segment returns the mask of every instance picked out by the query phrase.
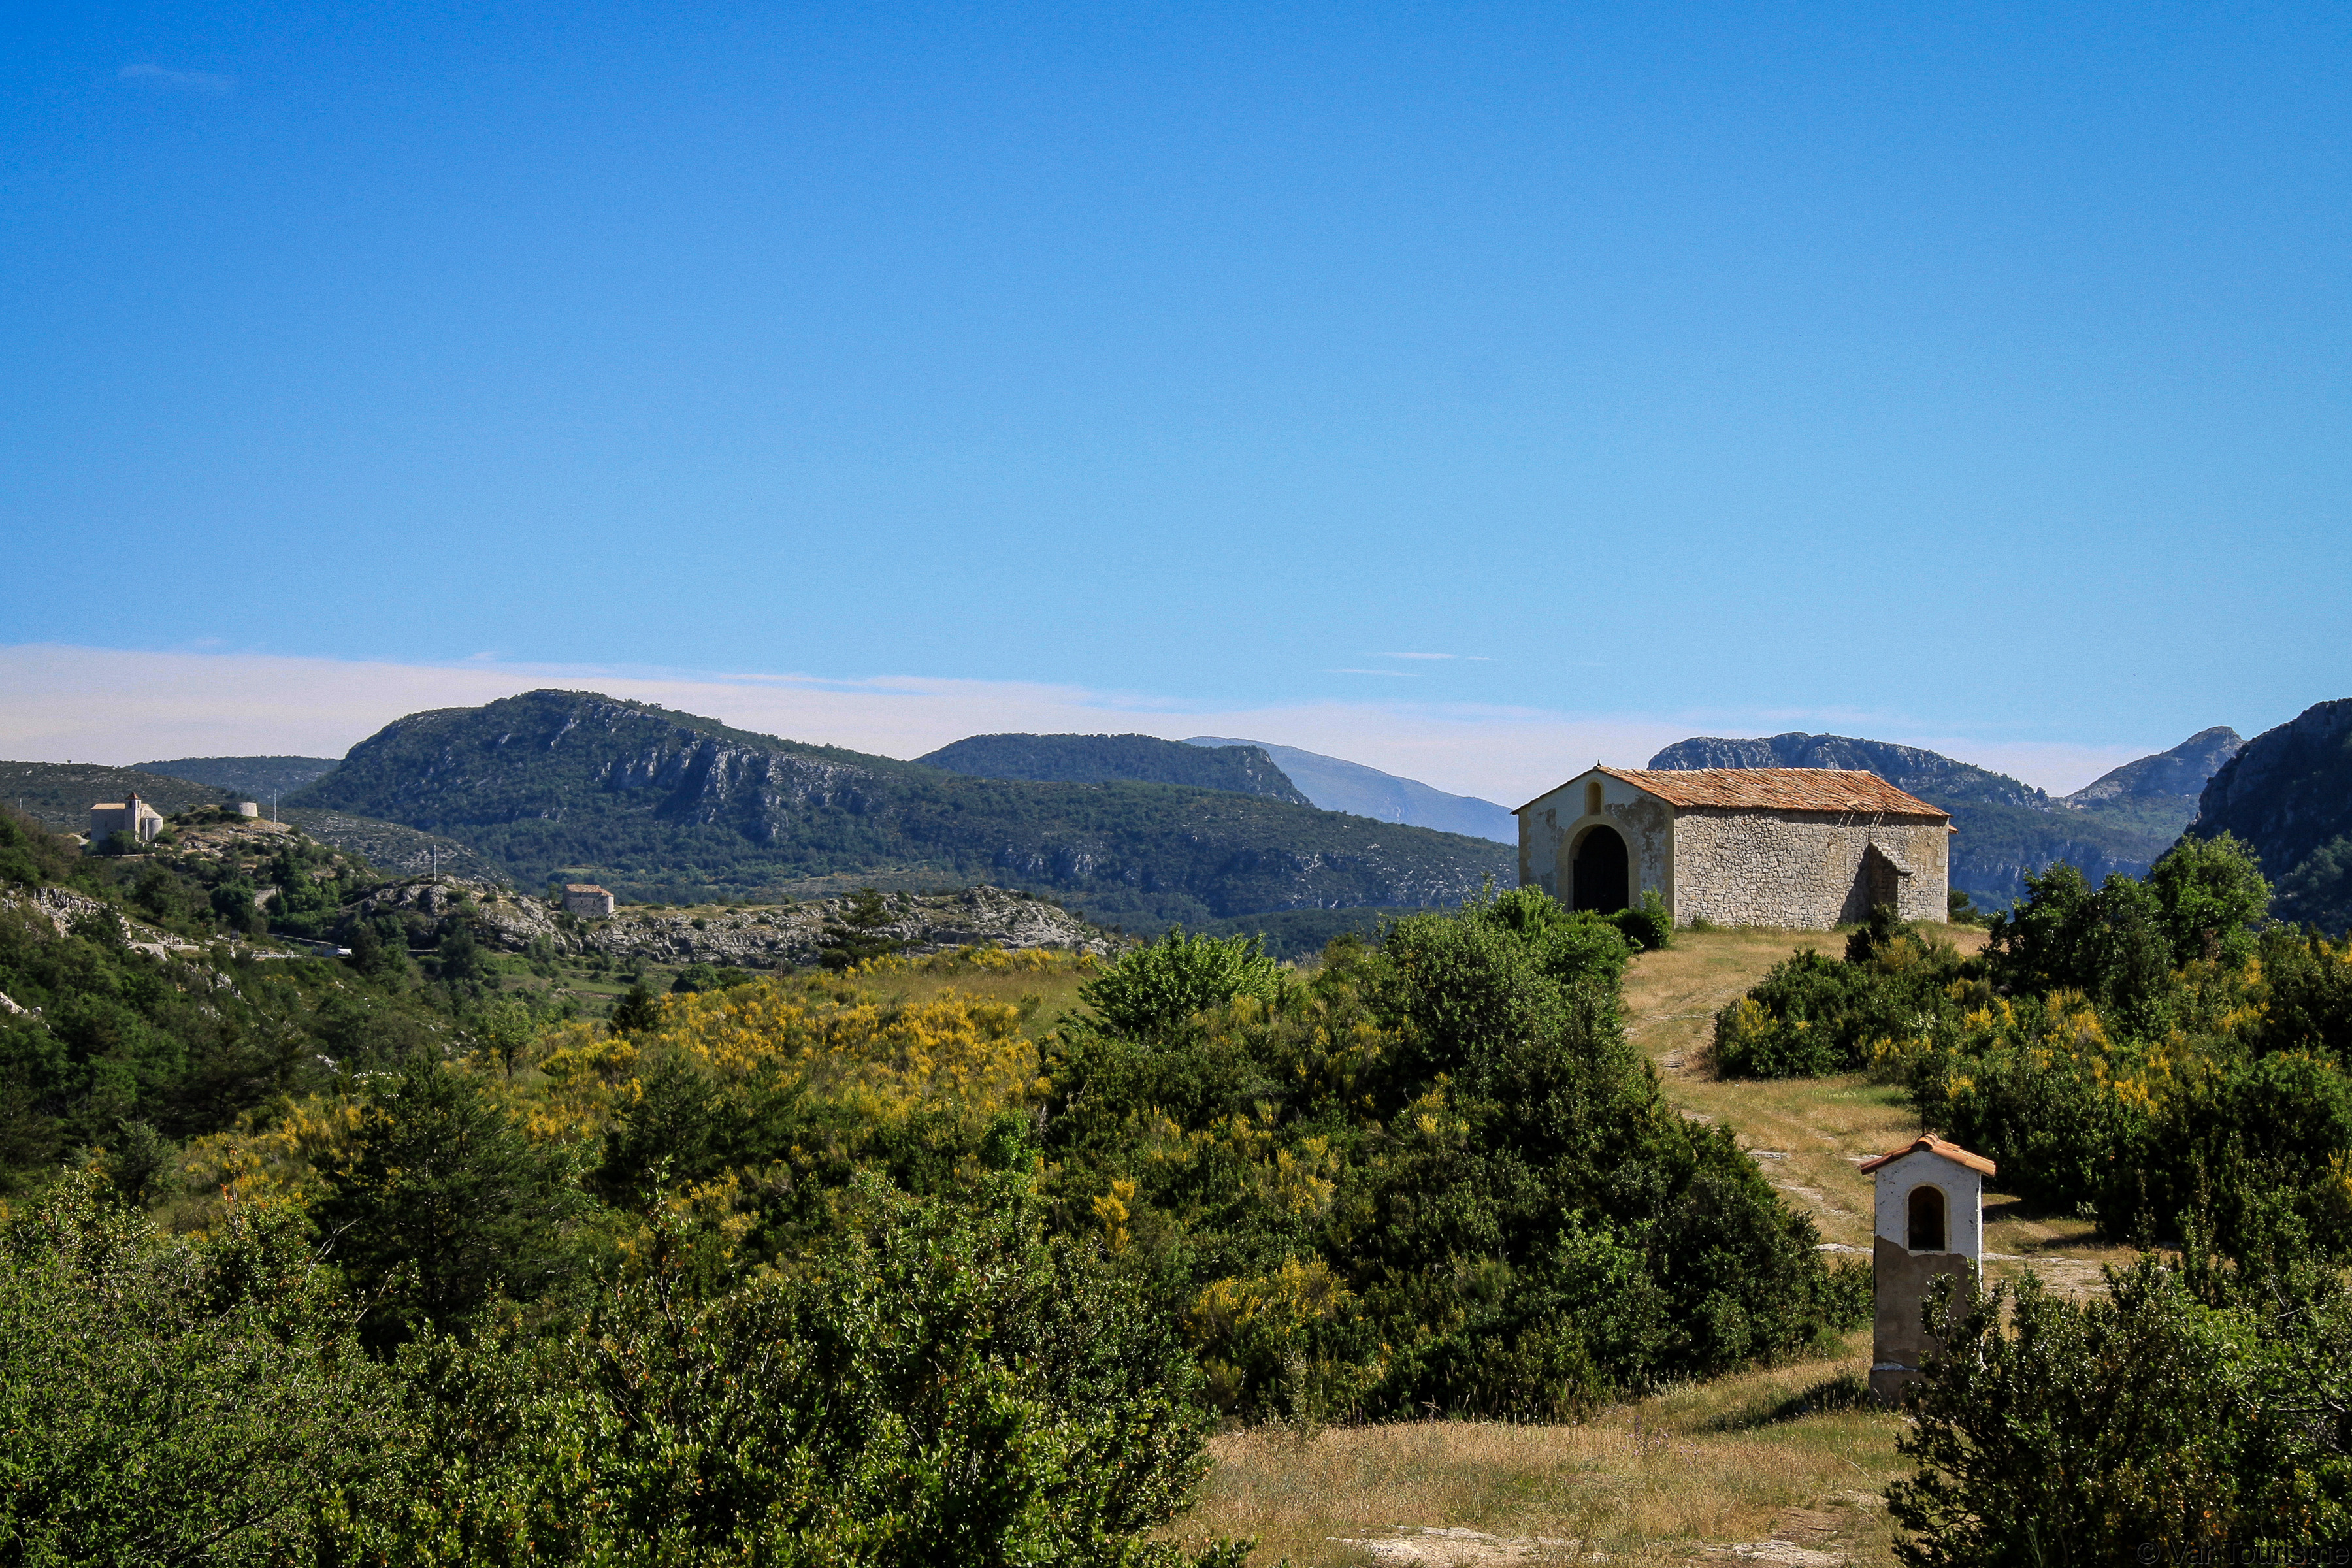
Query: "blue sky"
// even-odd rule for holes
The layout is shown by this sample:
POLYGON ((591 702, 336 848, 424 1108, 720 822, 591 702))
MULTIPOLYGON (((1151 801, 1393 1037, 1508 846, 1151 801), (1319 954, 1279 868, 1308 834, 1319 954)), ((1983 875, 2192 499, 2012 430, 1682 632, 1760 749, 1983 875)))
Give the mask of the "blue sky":
MULTIPOLYGON (((694 680, 788 674, 839 690, 1053 689, 1180 736, 1202 715, 1359 714, 1367 760, 1478 742, 1486 718, 1568 739, 1823 729, 1935 742, 2057 783, 2221 721, 2250 733, 2352 689, 2347 642, 2352 11, 2335 7, 1275 6, 176 5, 18 12, 0 94, 0 516, 12 556, 0 645, 179 658, 227 682, 256 656, 318 670, 315 700, 357 738, 391 715, 335 708, 335 665, 694 680)), ((6 752, 144 747, 133 710, 94 730, 45 730, 0 711, 6 752)), ((1467 757, 1432 782, 1507 793, 1467 757)), ((1332 730, 1229 731, 1339 750, 1332 730)), ((32 690, 48 654, 5 668, 32 690)))

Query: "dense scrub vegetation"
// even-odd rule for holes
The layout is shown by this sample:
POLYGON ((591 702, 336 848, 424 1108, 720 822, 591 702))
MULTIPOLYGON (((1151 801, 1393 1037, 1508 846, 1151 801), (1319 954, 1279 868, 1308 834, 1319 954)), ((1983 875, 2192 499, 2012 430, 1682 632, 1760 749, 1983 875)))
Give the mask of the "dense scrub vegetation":
POLYGON ((1920 1469, 1891 1494, 1905 1562, 1940 1568, 1984 1563, 2317 1560, 2281 1555, 2352 1533, 2352 1302, 2341 1271, 2352 1250, 2352 947, 2264 918, 2270 892, 2246 847, 2226 837, 2184 840, 2138 879, 2113 875, 2098 889, 2064 864, 2028 879, 2029 899, 1993 922, 1983 957, 1964 960, 1943 940, 1878 914, 1836 961, 1808 952, 1784 963, 1717 1019, 1717 1053, 1723 1071, 1767 1077, 1864 1070, 1908 1087, 1923 1124, 2000 1163, 2000 1187, 2049 1211, 2084 1213, 2116 1237, 2179 1249, 2108 1273, 2105 1298, 2070 1303, 2028 1278, 2020 1290, 1961 1291, 1929 1306, 1946 1342, 1916 1394, 1905 1447, 1920 1469))
POLYGON ((625 896, 670 901, 771 895, 803 879, 845 874, 905 886, 976 883, 1052 890, 1095 920, 1149 929, 1300 907, 1453 906, 1512 869, 1510 850, 1495 843, 1337 814, 1257 795, 1147 783, 1040 783, 974 777, 880 757, 738 731, 710 721, 582 692, 538 691, 476 708, 410 715, 355 747, 341 766, 291 799, 292 805, 352 812, 457 837, 490 858, 520 887, 585 873, 625 896))
MULTIPOLYGON (((1338 943, 1308 979, 1237 972, 1235 1001, 1210 1012, 1192 1011, 1181 984, 1150 1011, 1107 976, 1094 990, 1106 1019, 1065 1029, 1053 1061, 1045 1142, 1068 1225, 1095 1224, 1188 1324, 1222 1407, 1248 1415, 1449 1411, 1549 1416, 1672 1376, 1703 1375, 1802 1346, 1860 1318, 1864 1281, 1822 1271, 1810 1220, 1788 1212, 1726 1131, 1688 1122, 1667 1107, 1616 1018, 1617 981, 1632 950, 1612 925, 1524 889, 1453 916, 1414 915, 1392 924, 1381 949, 1338 943)), ((1198 963, 1174 942, 1139 953, 1135 967, 1198 963)))
POLYGON ((404 931, 367 965, 254 959, 246 941, 267 923, 255 900, 264 889, 292 923, 332 910, 366 869, 314 844, 289 838, 268 855, 175 858, 169 831, 156 853, 123 858, 85 857, 28 818, 0 811, 0 990, 18 1010, 0 1014, 0 1183, 20 1186, 76 1150, 100 1145, 115 1150, 117 1178, 136 1194, 168 1158, 174 1142, 227 1127, 239 1114, 301 1088, 331 1080, 341 1063, 363 1063, 417 1049, 461 1026, 463 1003, 474 992, 462 978, 429 982, 409 957, 404 931))
POLYGON ((2289 1220, 2230 1260, 2192 1241, 2183 1256, 2107 1270, 2105 1297, 2077 1304, 2044 1291, 2030 1275, 2021 1289, 1946 1295, 1930 1303, 1946 1341, 1909 1410, 1915 1426, 1901 1446, 1920 1469, 1889 1489, 1892 1514, 1914 1534, 1897 1544, 1898 1556, 1919 1568, 1973 1568, 1985 1563, 2331 1561, 2352 1531, 2352 1302, 2338 1270, 2315 1258, 2289 1220))
MULTIPOLYGON (((1393 923, 1381 947, 1342 942, 1307 973, 1276 965, 1248 941, 1175 936, 1119 959, 983 951, 767 978, 712 972, 665 996, 640 991, 612 1024, 536 1016, 451 973, 426 978, 402 942, 345 963, 238 968, 218 940, 245 906, 197 897, 193 869, 163 917, 223 948, 208 981, 136 951, 28 927, 11 977, 50 974, 29 1039, 101 994, 183 1047, 208 1019, 237 1019, 284 1052, 277 1077, 196 1109, 187 1075, 132 1052, 68 1058, 147 1098, 62 1093, 0 1237, 0 1524, 25 1562, 1173 1563, 1146 1534, 1183 1506, 1220 1414, 1299 1419, 1437 1412, 1545 1414, 1802 1349, 1860 1321, 1861 1277, 1826 1271, 1808 1221, 1789 1212, 1727 1132, 1675 1115, 1618 1026, 1618 980, 1633 949, 1615 925, 1526 891, 1393 923), (1081 1011, 1049 1016, 1023 980, 1084 985, 1081 1011), (362 1005, 379 1026, 331 1037, 329 1020, 362 1005), (128 1137, 121 1104, 149 1116, 154 1139, 128 1137)), ((13 827, 0 861, 18 900, 75 882, 111 910, 162 865, 65 859, 58 841, 13 827)))
POLYGON ((1717 1018, 1716 1048, 1722 1071, 1769 1078, 1864 1069, 1908 1086, 1924 1123, 2001 1163, 2003 1187, 2041 1204, 2089 1213, 2118 1237, 2178 1238, 2201 1204, 2225 1247, 2233 1247, 2252 1205, 2272 1199, 2288 1205, 2326 1256, 2352 1258, 2352 946, 2264 919, 2270 891, 2245 847, 2226 837, 2184 840, 2140 879, 2111 877, 2098 889, 2064 864, 2030 879, 2031 898, 1994 921, 1983 957, 1963 962, 1946 942, 1879 918, 1852 937, 1843 962, 1807 952, 1787 961, 1717 1018))

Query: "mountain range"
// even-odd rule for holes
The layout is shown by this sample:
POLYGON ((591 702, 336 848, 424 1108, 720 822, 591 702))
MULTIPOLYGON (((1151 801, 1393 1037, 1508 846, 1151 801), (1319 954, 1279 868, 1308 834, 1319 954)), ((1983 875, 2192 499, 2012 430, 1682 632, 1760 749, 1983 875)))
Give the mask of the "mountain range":
POLYGON ((1951 814, 1959 833, 1952 839, 1951 885, 1982 907, 2002 910, 2024 893, 2023 877, 2061 859, 2075 865, 2095 883, 2116 872, 2137 876, 2177 840, 2197 814, 2197 792, 2242 742, 2234 731, 2220 726, 2201 731, 2175 748, 2118 767, 2072 795, 2056 798, 2019 780, 1924 749, 1851 737, 1795 732, 1758 739, 1693 738, 1664 748, 1649 763, 1659 769, 1802 767, 1864 769, 1951 814))
POLYGON ((338 768, 287 799, 287 805, 390 821, 466 842, 526 887, 554 879, 595 879, 626 897, 657 900, 803 896, 865 883, 911 889, 990 883, 1051 891, 1095 919, 1151 928, 1280 910, 1444 906, 1515 877, 1514 855, 1493 842, 1330 812, 1260 794, 1139 781, 1073 783, 976 777, 932 766, 741 731, 711 720, 583 691, 538 690, 474 708, 413 713, 355 746, 338 768))
POLYGON ((1490 801, 1454 795, 1350 761, 1265 742, 1199 735, 1180 743, 1141 735, 1004 733, 969 737, 917 759, 920 763, 977 776, 1044 782, 1153 782, 1259 795, 1325 809, 1517 846, 1517 822, 1510 811, 1490 801))
POLYGON ((1270 742, 1207 737, 1191 737, 1185 744, 1200 747, 1253 746, 1267 753, 1305 797, 1318 807, 1517 845, 1517 819, 1508 808, 1482 798, 1454 795, 1353 762, 1270 742))
MULTIPOLYGON (((1489 877, 1508 886, 1517 823, 1503 807, 1295 747, 1222 737, 982 735, 967 738, 910 763, 737 731, 713 721, 587 693, 540 690, 478 708, 411 714, 361 744, 345 763, 310 757, 189 757, 129 768, 0 762, 0 799, 62 830, 79 830, 90 802, 137 793, 165 809, 285 795, 277 813, 327 843, 395 872, 439 868, 535 886, 553 878, 593 878, 640 900, 809 896, 860 885, 929 889, 990 880, 1047 889, 1095 918, 1153 929, 1179 920, 1200 930, 1265 929, 1285 951, 1307 951, 1339 930, 1370 930, 1381 911, 1456 902, 1489 877)), ((1798 732, 1747 740, 1694 736, 1656 753, 1652 767, 1864 767, 1954 814, 1953 886, 1995 910, 2021 894, 2023 874, 2067 859, 2092 877, 2140 872, 2183 832, 2233 832, 2254 847, 2278 891, 2275 912, 2340 931, 2352 924, 2352 701, 2323 703, 2250 742, 2218 726, 2061 796, 1931 751, 1853 737, 1798 732)))

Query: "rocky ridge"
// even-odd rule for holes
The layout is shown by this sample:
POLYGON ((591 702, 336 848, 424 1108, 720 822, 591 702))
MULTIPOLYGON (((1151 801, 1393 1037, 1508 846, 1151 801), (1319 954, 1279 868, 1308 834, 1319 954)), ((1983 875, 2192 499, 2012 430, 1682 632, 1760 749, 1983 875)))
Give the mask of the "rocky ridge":
MULTIPOLYGON (((845 899, 814 900, 785 906, 704 906, 673 909, 625 906, 609 917, 582 920, 541 899, 521 896, 500 885, 453 878, 417 878, 371 888, 345 910, 349 918, 396 912, 437 923, 457 915, 469 916, 485 943, 505 951, 521 952, 542 942, 557 955, 754 968, 798 967, 818 962, 824 927, 842 914, 845 899)), ((1011 949, 1055 948, 1102 954, 1115 951, 1120 940, 1050 902, 983 885, 951 893, 885 895, 893 918, 877 933, 906 943, 915 955, 974 946, 1011 949)))

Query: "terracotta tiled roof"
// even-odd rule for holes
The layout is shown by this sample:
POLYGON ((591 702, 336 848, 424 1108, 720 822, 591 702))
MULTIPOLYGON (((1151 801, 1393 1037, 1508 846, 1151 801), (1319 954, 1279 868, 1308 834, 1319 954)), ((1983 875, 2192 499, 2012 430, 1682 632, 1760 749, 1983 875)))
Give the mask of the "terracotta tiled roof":
POLYGON ((1923 1135, 1909 1144, 1862 1163, 1858 1168, 1861 1173, 1867 1173, 1907 1154, 1919 1152, 1930 1152, 1972 1169, 1988 1177, 1997 1174, 1996 1162, 1932 1135, 1923 1135))
POLYGON ((1946 812, 1892 785, 1873 772, 1798 768, 1645 770, 1605 768, 1599 770, 1633 784, 1673 805, 1838 812, 1948 819, 1946 812))

